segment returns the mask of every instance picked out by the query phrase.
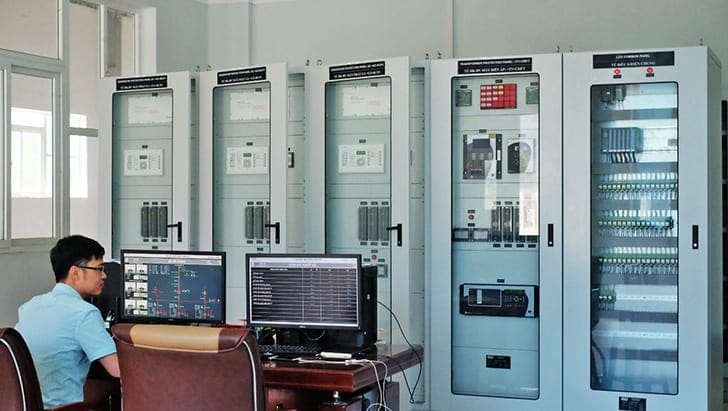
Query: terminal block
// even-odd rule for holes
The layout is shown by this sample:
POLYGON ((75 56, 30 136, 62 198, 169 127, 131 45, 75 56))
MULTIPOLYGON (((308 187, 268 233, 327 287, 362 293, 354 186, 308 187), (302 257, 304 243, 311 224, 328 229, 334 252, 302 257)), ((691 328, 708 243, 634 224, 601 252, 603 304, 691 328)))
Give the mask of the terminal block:
POLYGON ((166 242, 168 237, 168 205, 167 201, 143 201, 140 210, 140 233, 143 242, 166 242))
POLYGON ((248 244, 261 244, 269 242, 269 230, 266 229, 266 224, 270 224, 270 209, 269 202, 265 201, 248 201, 244 210, 245 226, 245 239, 248 244))

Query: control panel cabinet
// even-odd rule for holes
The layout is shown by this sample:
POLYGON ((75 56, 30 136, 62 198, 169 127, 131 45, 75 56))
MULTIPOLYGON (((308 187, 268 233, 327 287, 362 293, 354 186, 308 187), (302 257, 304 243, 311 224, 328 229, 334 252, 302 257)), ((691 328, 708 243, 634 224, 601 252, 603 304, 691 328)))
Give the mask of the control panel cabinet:
MULTIPOLYGON (((298 80, 297 94, 289 87, 288 67, 285 63, 205 72, 200 74, 200 244, 201 249, 226 252, 228 271, 227 285, 228 289, 227 318, 234 320, 244 318, 245 297, 245 253, 287 252, 291 230, 302 236, 303 218, 288 220, 289 192, 288 178, 290 173, 298 171, 302 185, 303 168, 301 158, 295 159, 296 150, 300 153, 301 147, 294 147, 288 140, 289 98, 303 99, 302 78, 298 80)), ((302 122, 303 105, 300 100, 298 106, 302 122)), ((303 210, 302 202, 297 208, 303 210)))
POLYGON ((564 404, 566 410, 581 410, 586 403, 593 410, 715 410, 722 407, 721 328, 721 243, 720 64, 706 47, 564 54, 564 214, 565 218, 564 329, 564 404))
POLYGON ((433 61, 431 83, 432 139, 430 153, 429 227, 428 302, 431 330, 426 362, 429 386, 440 388, 431 391, 431 410, 470 409, 561 410, 562 284, 561 205, 561 55, 554 54, 529 56, 433 61))
MULTIPOLYGON (((364 264, 378 266, 378 300, 396 314, 408 340, 421 345, 424 341, 424 157, 426 135, 425 118, 425 85, 428 67, 412 64, 407 56, 378 60, 312 68, 306 81, 307 105, 308 146, 305 245, 308 252, 345 253, 361 253, 364 264)), ((404 343, 403 337, 387 309, 378 305, 378 341, 404 343)), ((416 399, 422 401, 422 382, 416 399)), ((410 396, 401 396, 405 404, 410 396)))
POLYGON ((99 169, 99 226, 106 235, 99 240, 113 258, 119 258, 119 249, 191 250, 197 247, 196 193, 197 145, 196 102, 193 97, 195 77, 186 72, 177 72, 131 77, 102 78, 100 86, 100 164, 110 165, 99 169))

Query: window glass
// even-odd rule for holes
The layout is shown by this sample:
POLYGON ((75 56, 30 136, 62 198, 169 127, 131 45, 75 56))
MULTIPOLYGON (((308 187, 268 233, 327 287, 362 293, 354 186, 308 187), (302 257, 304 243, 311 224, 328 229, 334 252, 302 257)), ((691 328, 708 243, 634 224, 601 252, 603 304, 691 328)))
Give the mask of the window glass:
POLYGON ((58 0, 0 0, 0 48, 36 55, 53 58, 58 58, 58 0))
POLYGON ((11 209, 12 217, 11 238, 29 238, 50 237, 54 235, 53 179, 54 173, 53 80, 49 78, 13 73, 11 77, 12 88, 11 101, 11 178, 12 196, 11 209))

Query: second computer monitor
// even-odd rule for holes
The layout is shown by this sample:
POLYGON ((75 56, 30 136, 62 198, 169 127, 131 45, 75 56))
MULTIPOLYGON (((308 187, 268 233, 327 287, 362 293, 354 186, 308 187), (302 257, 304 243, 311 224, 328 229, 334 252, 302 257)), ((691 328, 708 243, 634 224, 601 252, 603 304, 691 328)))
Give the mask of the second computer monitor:
POLYGON ((248 324, 252 327, 261 327, 307 329, 325 329, 338 340, 329 343, 356 346, 372 344, 376 336, 376 275, 361 266, 361 256, 353 254, 248 254, 246 258, 247 278, 247 304, 248 324))

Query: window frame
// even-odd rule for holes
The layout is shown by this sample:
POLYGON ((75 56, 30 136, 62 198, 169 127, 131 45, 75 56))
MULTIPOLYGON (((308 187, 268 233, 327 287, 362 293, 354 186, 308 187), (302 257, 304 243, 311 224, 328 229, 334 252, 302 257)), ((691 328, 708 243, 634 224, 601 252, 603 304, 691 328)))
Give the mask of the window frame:
POLYGON ((0 91, 2 103, 2 112, 3 126, 0 135, 2 146, 0 153, 3 180, 1 196, 4 206, 4 223, 0 229, 0 252, 10 250, 15 251, 39 247, 46 248, 54 243, 63 233, 64 224, 62 204, 65 190, 63 168, 67 163, 63 156, 64 150, 67 151, 64 137, 65 117, 68 110, 63 101, 63 96, 68 94, 62 91, 67 73, 61 60, 32 55, 0 49, 0 68, 3 72, 4 89, 0 91), (52 152, 53 157, 52 166, 51 188, 53 220, 52 235, 48 237, 26 238, 12 238, 13 211, 12 206, 12 104, 12 73, 51 80, 51 118, 52 124, 50 137, 53 143, 52 152))

